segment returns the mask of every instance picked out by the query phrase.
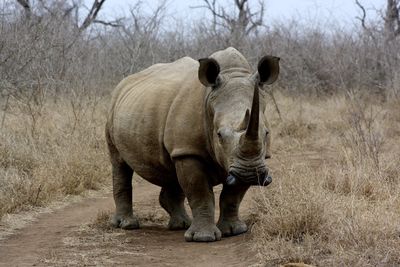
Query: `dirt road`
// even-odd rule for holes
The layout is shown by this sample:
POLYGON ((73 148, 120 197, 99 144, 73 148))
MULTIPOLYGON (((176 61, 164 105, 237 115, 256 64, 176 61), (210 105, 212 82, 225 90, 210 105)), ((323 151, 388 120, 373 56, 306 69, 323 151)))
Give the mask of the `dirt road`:
MULTIPOLYGON (((141 223, 141 229, 132 231, 116 230, 99 227, 100 223, 95 223, 100 213, 112 211, 114 206, 111 194, 107 193, 104 197, 87 198, 50 213, 40 215, 37 220, 5 239, 0 241, 0 266, 68 266, 72 265, 87 266, 183 266, 248 266, 258 263, 255 253, 251 248, 250 235, 246 234, 235 237, 225 238, 221 242, 209 243, 188 243, 184 241, 183 231, 168 231, 166 227, 168 220, 167 214, 162 210, 158 203, 159 188, 144 181, 137 181, 134 190, 135 208, 141 223)), ((243 203, 242 212, 244 219, 248 216, 251 197, 251 193, 246 196, 243 203)), ((214 190, 219 195, 220 187, 214 190)))

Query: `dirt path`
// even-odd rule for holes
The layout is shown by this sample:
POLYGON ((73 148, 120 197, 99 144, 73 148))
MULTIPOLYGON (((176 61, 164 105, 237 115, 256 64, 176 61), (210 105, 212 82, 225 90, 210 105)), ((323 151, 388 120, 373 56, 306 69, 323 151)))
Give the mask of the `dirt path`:
MULTIPOLYGON (((219 242, 205 244, 184 242, 183 231, 170 231, 166 230, 167 214, 159 207, 158 200, 159 188, 144 181, 138 181, 134 189, 135 209, 141 222, 141 229, 132 231, 114 230, 101 227, 102 223, 95 223, 100 213, 112 211, 114 207, 113 201, 110 194, 104 197, 88 198, 80 202, 69 205, 52 213, 39 215, 38 220, 4 240, 0 241, 0 266, 65 266, 69 265, 103 266, 126 265, 135 266, 248 266, 258 263, 255 254, 250 247, 249 234, 224 239, 219 242)), ((251 200, 251 194, 248 194, 243 203, 242 214, 246 217, 251 200)), ((221 188, 216 188, 217 197, 221 188)))

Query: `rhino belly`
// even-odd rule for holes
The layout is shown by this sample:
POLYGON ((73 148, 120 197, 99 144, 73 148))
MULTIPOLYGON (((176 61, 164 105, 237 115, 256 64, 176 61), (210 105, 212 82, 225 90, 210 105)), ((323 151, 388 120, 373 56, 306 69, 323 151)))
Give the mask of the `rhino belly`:
POLYGON ((139 175, 150 182, 161 186, 176 179, 175 169, 169 155, 164 146, 163 139, 166 119, 169 109, 169 99, 171 96, 167 94, 163 96, 158 93, 151 92, 156 89, 147 87, 143 88, 133 89, 131 94, 125 97, 114 110, 113 127, 113 135, 114 143, 122 158, 139 175), (159 97, 165 100, 160 105, 159 97))

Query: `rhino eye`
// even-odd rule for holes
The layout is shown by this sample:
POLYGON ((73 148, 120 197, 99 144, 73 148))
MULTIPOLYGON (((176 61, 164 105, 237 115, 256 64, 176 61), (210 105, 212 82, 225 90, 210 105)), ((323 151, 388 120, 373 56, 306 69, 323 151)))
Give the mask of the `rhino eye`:
POLYGON ((231 133, 230 133, 229 129, 225 128, 220 128, 219 130, 218 128, 217 135, 220 143, 221 143, 225 142, 223 141, 229 138, 227 137, 229 137, 231 133))
POLYGON ((268 136, 270 132, 268 131, 270 130, 266 130, 266 136, 268 136))
POLYGON ((222 134, 220 130, 218 132, 217 130, 217 135, 221 142, 222 138, 222 134))

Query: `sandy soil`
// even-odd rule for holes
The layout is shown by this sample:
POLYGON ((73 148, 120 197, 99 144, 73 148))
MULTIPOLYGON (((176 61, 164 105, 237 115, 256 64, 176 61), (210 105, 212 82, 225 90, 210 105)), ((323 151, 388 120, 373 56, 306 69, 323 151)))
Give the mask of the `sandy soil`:
MULTIPOLYGON (((169 219, 158 203, 159 188, 144 181, 135 181, 134 191, 135 209, 141 221, 141 229, 130 231, 100 227, 95 222, 102 212, 110 212, 115 208, 110 192, 101 197, 90 197, 78 202, 72 203, 53 212, 40 214, 37 219, 0 242, 0 266, 69 266, 73 265, 86 266, 128 266, 246 266, 257 265, 256 251, 251 250, 250 233, 234 237, 225 238, 221 241, 212 243, 188 243, 184 241, 183 235, 184 231, 169 231, 165 228, 169 219)), ((242 212, 244 219, 250 216, 251 192, 248 193, 243 201, 242 212)), ((221 189, 217 187, 215 190, 217 198, 221 189)), ((251 190, 260 190, 256 188, 251 190)))

